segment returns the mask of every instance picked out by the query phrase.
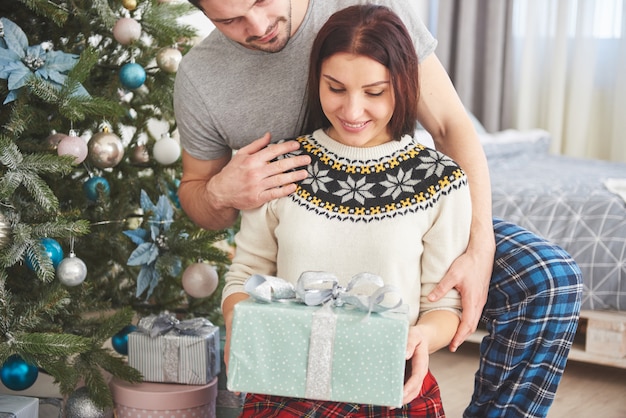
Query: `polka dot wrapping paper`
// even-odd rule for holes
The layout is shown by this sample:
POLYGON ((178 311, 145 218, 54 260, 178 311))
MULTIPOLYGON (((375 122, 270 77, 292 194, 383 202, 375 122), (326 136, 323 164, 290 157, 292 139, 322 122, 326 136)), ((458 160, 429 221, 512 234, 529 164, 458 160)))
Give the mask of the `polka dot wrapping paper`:
POLYGON ((405 357, 409 323, 407 314, 399 312, 368 313, 350 307, 308 306, 298 303, 260 303, 249 299, 235 305, 230 351, 228 377, 228 390, 235 391, 344 402, 401 407, 404 381, 405 357))

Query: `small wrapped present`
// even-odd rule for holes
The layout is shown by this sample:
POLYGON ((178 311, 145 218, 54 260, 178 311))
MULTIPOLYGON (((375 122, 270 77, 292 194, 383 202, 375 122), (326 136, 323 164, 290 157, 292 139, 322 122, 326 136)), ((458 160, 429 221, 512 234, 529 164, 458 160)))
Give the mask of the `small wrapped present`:
POLYGON ((37 418, 39 414, 39 399, 34 397, 7 395, 0 395, 0 418, 37 418))
POLYGON ((203 385, 213 380, 220 373, 220 341, 219 328, 204 318, 196 318, 179 322, 173 315, 165 313, 160 315, 151 315, 141 319, 136 330, 128 334, 128 364, 142 373, 145 382, 155 382, 178 383, 194 385, 203 385))
POLYGON ((378 275, 358 274, 345 289, 338 285, 338 280, 332 275, 319 272, 306 272, 301 276, 295 289, 287 282, 271 276, 252 276, 246 283, 246 290, 252 298, 235 304, 229 357, 228 390, 301 398, 398 407, 402 406, 406 348, 409 324, 408 313, 400 299, 392 306, 381 304, 385 296, 398 290, 383 285, 378 275), (375 283, 377 290, 370 295, 356 294, 353 289, 362 282, 375 283), (330 283, 330 288, 315 288, 320 284, 324 286, 330 283))
POLYGON ((217 377, 205 385, 195 385, 160 383, 148 383, 133 384, 114 378, 110 382, 111 392, 114 400, 116 417, 133 418, 155 417, 180 418, 194 417, 199 418, 216 418, 217 377))

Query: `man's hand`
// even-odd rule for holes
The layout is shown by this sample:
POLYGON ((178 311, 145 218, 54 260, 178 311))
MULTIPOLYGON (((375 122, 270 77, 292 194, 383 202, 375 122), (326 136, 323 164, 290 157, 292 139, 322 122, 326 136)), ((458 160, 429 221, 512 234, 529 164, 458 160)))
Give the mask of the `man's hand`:
POLYGON ((241 209, 249 209, 258 207, 271 200, 291 194, 296 190, 296 182, 306 179, 307 173, 304 169, 296 170, 310 163, 310 156, 298 156, 272 161, 281 155, 298 149, 298 143, 294 141, 270 145, 270 135, 266 134, 234 154, 213 160, 199 160, 183 150, 183 175, 178 192, 181 205, 186 214, 198 225, 208 230, 217 230, 229 227, 235 222, 241 209))
POLYGON ((212 197, 224 206, 241 210, 256 208, 272 200, 289 195, 296 190, 296 182, 303 180, 308 176, 306 170, 293 170, 311 163, 309 156, 298 156, 286 159, 273 160, 280 156, 298 149, 299 145, 295 140, 279 144, 270 144, 270 133, 267 134, 237 151, 222 171, 210 180, 207 188, 212 197))
POLYGON ((442 297, 454 287, 461 293, 462 319, 449 346, 451 352, 455 352, 458 348, 477 328, 487 298, 493 265, 493 257, 473 254, 468 250, 454 261, 442 280, 428 296, 429 301, 436 301, 442 297))

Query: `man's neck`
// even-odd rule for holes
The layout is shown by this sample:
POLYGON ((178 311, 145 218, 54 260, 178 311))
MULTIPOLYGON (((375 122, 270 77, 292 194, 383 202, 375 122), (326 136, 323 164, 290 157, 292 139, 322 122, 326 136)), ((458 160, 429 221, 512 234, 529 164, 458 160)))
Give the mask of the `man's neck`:
POLYGON ((312 0, 292 0, 292 15, 291 17, 292 21, 291 36, 295 35, 298 30, 303 22, 309 6, 312 0))

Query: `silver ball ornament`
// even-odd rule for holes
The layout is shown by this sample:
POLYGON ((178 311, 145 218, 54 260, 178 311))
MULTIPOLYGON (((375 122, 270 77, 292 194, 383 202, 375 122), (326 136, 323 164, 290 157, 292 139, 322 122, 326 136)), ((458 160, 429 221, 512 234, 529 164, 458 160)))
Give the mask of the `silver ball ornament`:
POLYGON ((96 167, 104 169, 113 167, 120 163, 124 155, 124 146, 120 138, 107 130, 94 134, 89 141, 88 146, 88 154, 91 161, 96 167))
POLYGON ((170 47, 166 47, 159 50, 156 56, 156 62, 160 69, 168 73, 176 73, 178 69, 180 63, 182 59, 182 53, 178 49, 170 47))
POLYGON ((56 272, 57 277, 62 284, 69 287, 73 287, 82 284, 87 275, 87 268, 84 262, 72 252, 71 252, 68 257, 62 260, 57 267, 56 272))
POLYGON ((218 274, 215 267, 202 262, 198 262, 187 267, 183 273, 182 278, 182 286, 186 293, 195 298, 203 298, 211 296, 217 288, 219 280, 218 274))
POLYGON ((10 240, 11 228, 10 224, 8 220, 4 214, 0 213, 0 249, 4 248, 8 244, 10 240))
POLYGON ((142 29, 141 24, 136 20, 132 18, 124 17, 118 20, 115 24, 112 31, 114 37, 120 44, 124 45, 128 45, 140 38, 142 29))
POLYGON ((113 409, 108 409, 104 410, 97 407, 90 397, 86 387, 81 387, 75 391, 69 396, 65 406, 65 418, 113 418, 113 409))
POLYGON ((146 145, 142 144, 139 144, 132 148, 131 153, 129 159, 132 164, 136 166, 148 166, 150 162, 150 156, 146 145))

